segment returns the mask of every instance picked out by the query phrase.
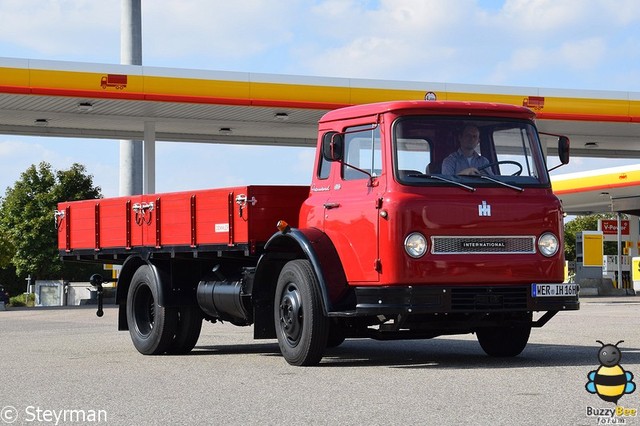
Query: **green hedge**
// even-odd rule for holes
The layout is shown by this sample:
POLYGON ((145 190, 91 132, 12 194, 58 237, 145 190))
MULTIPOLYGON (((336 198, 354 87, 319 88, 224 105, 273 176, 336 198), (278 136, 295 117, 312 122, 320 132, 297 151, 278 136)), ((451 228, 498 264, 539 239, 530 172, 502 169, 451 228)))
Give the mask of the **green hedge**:
POLYGON ((28 295, 28 299, 24 293, 17 296, 11 297, 10 300, 10 306, 15 307, 22 307, 26 306, 29 307, 33 307, 35 304, 35 294, 32 293, 28 295))

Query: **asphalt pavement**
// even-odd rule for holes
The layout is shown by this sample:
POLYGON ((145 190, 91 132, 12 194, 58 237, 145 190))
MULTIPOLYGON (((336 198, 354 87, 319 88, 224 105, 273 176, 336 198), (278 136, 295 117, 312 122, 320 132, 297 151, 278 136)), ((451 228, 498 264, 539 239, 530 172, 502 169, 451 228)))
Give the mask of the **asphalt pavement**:
POLYGON ((318 367, 291 367, 284 361, 274 340, 252 340, 252 327, 205 323, 195 351, 185 356, 142 356, 132 346, 128 332, 116 331, 117 308, 107 307, 103 318, 96 318, 93 308, 10 309, 0 312, 0 424, 89 424, 134 425, 173 424, 258 425, 308 424, 321 425, 565 425, 640 424, 640 416, 630 411, 640 409, 640 390, 621 395, 617 405, 587 391, 588 373, 601 367, 598 355, 601 345, 595 341, 618 344, 622 356, 617 365, 636 376, 631 382, 640 382, 640 297, 583 298, 581 311, 561 312, 542 329, 534 329, 527 347, 519 357, 508 359, 487 358, 473 335, 441 337, 429 340, 384 342, 369 340, 348 340, 337 348, 329 349, 318 367), (609 410, 621 407, 630 410, 609 418, 609 410))

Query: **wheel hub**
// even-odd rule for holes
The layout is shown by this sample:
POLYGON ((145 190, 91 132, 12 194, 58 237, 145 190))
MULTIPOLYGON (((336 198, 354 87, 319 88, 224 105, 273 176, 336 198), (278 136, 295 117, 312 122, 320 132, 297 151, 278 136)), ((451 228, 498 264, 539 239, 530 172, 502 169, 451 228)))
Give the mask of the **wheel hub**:
POLYGON ((147 336, 150 334, 154 326, 155 320, 155 301, 152 293, 149 287, 145 285, 137 289, 134 299, 134 311, 135 325, 140 334, 147 336))
POLYGON ((302 329, 302 323, 303 319, 302 312, 302 305, 299 290, 294 284, 290 284, 285 289, 281 298, 281 302, 279 307, 280 311, 280 326, 286 337, 290 343, 295 344, 299 341, 302 329))

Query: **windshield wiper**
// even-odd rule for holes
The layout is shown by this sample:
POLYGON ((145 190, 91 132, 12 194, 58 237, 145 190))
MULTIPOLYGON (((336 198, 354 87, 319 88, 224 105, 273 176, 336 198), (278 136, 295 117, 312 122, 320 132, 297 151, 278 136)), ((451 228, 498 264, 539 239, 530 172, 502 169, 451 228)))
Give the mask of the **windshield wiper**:
POLYGON ((479 177, 501 185, 510 188, 519 192, 523 192, 525 188, 523 188, 516 186, 497 180, 486 175, 469 175, 475 177, 479 177))
POLYGON ((468 190, 471 192, 475 192, 476 188, 451 180, 442 177, 438 175, 422 174, 409 174, 408 177, 424 178, 437 180, 452 184, 463 188, 468 190))

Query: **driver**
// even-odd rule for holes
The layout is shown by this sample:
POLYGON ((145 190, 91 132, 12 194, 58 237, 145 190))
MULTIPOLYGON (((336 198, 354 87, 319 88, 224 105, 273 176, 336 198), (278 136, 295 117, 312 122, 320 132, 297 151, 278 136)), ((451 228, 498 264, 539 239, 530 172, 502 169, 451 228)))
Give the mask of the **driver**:
POLYGON ((451 154, 443 160, 442 167, 442 174, 449 175, 479 175, 482 173, 492 175, 492 172, 489 167, 481 171, 477 170, 482 167, 490 164, 489 160, 479 154, 475 150, 479 143, 480 137, 480 132, 476 126, 468 124, 464 126, 458 138, 459 149, 451 154))

